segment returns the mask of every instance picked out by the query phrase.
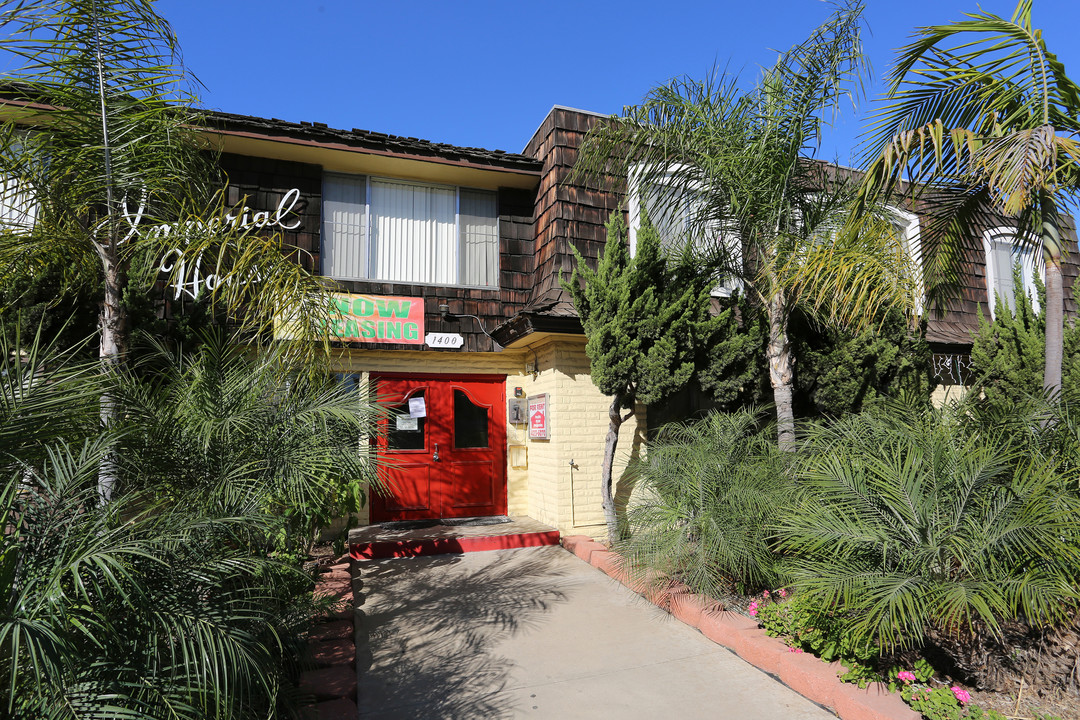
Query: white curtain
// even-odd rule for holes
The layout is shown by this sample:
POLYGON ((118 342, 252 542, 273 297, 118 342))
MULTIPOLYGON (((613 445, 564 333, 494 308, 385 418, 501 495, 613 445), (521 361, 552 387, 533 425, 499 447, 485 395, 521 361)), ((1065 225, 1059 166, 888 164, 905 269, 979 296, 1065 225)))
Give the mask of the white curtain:
POLYGON ((379 180, 371 182, 372 275, 379 280, 436 284, 457 284, 459 263, 456 220, 456 190, 452 188, 433 187, 401 182, 379 180))
POLYGON ((499 245, 496 194, 489 192, 461 189, 459 218, 464 254, 462 266, 461 284, 480 287, 498 287, 499 245))
POLYGON ((369 246, 367 240, 366 195, 366 180, 365 176, 325 174, 323 184, 323 224, 322 271, 324 275, 338 279, 355 280, 368 278, 369 246))

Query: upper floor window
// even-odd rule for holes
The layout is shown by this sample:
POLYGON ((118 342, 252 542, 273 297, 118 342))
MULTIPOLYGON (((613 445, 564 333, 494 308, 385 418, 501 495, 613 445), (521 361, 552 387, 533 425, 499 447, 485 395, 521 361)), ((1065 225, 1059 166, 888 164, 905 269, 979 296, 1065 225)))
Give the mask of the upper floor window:
POLYGON ((323 216, 322 253, 323 275, 342 280, 372 280, 389 282, 498 288, 499 242, 496 192, 356 175, 325 174, 323 181, 323 216))
POLYGON ((917 274, 915 291, 914 308, 916 314, 921 315, 924 310, 925 287, 923 277, 922 254, 920 236, 920 221, 917 215, 895 207, 889 207, 887 211, 891 223, 903 245, 910 263, 909 267, 917 274))
MULTIPOLYGON (((37 217, 38 205, 29 188, 14 177, 2 177, 0 181, 0 229, 11 232, 27 231, 33 228, 37 217)), ((18 133, 12 141, 9 150, 13 155, 18 155, 23 152, 25 133, 18 133)))
MULTIPOLYGON (((636 253, 638 231, 641 225, 643 211, 660 236, 662 246, 667 249, 680 248, 690 244, 703 255, 719 259, 727 267, 738 267, 741 263, 741 245, 734 233, 723 233, 715 222, 706 222, 704 228, 700 228, 703 211, 703 198, 692 191, 687 191, 665 182, 670 174, 649 181, 644 189, 638 172, 631 172, 629 180, 629 241, 631 257, 636 253)), ((722 272, 718 284, 710 293, 715 297, 729 297, 742 285, 734 272, 722 272)))
POLYGON ((999 297, 1015 313, 1017 293, 1025 293, 1031 300, 1034 310, 1038 313, 1039 307, 1035 283, 1036 272, 1041 277, 1044 273, 1044 269, 1033 245, 1020 243, 1013 228, 998 227, 983 234, 983 243, 986 261, 986 278, 988 302, 992 319, 996 316, 995 297, 999 297), (1016 264, 1020 267, 1020 287, 1016 286, 1013 271, 1016 264))

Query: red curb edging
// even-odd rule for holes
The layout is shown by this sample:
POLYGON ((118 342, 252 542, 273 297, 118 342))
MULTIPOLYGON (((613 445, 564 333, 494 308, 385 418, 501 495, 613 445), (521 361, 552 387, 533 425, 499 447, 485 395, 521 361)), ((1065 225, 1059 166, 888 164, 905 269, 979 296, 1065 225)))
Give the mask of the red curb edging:
POLYGON ((777 677, 794 691, 814 702, 831 709, 843 720, 921 720, 922 715, 914 711, 895 693, 889 693, 884 685, 876 683, 865 689, 841 681, 838 674, 844 669, 837 663, 829 664, 811 655, 793 652, 779 639, 770 637, 753 619, 722 609, 722 605, 714 599, 692 593, 685 587, 657 588, 636 578, 632 583, 621 556, 585 536, 569 536, 562 539, 563 546, 570 552, 618 581, 686 624, 697 629, 710 640, 731 649, 747 662, 777 677))

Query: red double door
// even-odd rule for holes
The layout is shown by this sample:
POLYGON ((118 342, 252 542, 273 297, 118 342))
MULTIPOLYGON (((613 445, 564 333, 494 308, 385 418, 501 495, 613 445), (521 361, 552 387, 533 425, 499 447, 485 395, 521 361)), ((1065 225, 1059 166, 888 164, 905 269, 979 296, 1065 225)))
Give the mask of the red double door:
POLYGON ((472 376, 458 377, 386 374, 374 376, 379 399, 392 410, 379 435, 380 477, 390 490, 390 495, 372 494, 371 517, 373 522, 396 520, 448 518, 506 514, 506 468, 505 380, 504 376, 472 376))

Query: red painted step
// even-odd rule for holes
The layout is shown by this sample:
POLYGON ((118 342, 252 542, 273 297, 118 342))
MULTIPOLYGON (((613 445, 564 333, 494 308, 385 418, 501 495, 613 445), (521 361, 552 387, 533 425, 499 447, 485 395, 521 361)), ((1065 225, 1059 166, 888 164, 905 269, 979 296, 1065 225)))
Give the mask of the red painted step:
POLYGON ((493 550, 512 549, 559 544, 560 534, 556 529, 545 532, 529 532, 499 535, 424 538, 353 543, 350 547, 350 555, 357 560, 444 554, 452 554, 493 550))

